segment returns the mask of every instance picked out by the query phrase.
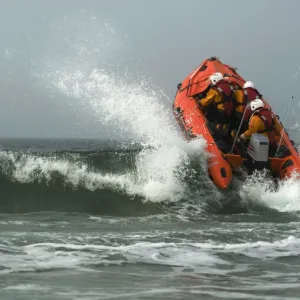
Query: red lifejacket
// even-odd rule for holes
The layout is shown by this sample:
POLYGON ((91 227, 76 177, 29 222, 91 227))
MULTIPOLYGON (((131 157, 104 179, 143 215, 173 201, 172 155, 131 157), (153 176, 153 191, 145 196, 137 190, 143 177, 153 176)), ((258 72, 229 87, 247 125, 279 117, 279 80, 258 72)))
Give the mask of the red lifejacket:
POLYGON ((247 88, 242 90, 243 92, 243 96, 242 103, 237 103, 235 100, 236 104, 234 105, 239 106, 243 106, 243 110, 244 110, 249 102, 255 99, 259 99, 263 96, 255 89, 251 88, 247 88))
POLYGON ((222 80, 221 80, 212 88, 214 89, 221 93, 223 97, 223 100, 217 103, 215 105, 222 104, 224 105, 225 112, 227 116, 231 116, 234 109, 233 92, 233 88, 228 81, 222 80))
POLYGON ((255 111, 252 116, 255 115, 257 116, 263 121, 265 129, 257 132, 258 133, 267 133, 267 137, 268 135, 270 145, 276 145, 276 133, 274 117, 272 113, 269 109, 265 108, 260 108, 255 111))
MULTIPOLYGON (((251 116, 251 112, 250 108, 246 108, 249 102, 255 99, 258 99, 262 97, 262 95, 255 89, 249 87, 249 88, 244 89, 242 90, 243 94, 243 98, 241 103, 237 102, 235 98, 235 107, 242 106, 243 110, 244 111, 245 111, 244 120, 249 120, 250 116, 251 116), (246 109, 246 112, 245 110, 246 109)), ((241 112, 240 114, 242 114, 241 112)))
POLYGON ((256 99, 260 99, 262 96, 257 90, 249 87, 250 88, 243 89, 243 103, 247 103, 246 104, 251 101, 256 99))

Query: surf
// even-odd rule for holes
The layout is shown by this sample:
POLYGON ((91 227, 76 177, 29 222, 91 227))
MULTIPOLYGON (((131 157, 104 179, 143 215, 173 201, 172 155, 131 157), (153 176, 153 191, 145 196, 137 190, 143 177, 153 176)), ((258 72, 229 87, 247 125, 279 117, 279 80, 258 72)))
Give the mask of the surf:
MULTIPOLYGON (((72 51, 50 58, 43 70, 35 73, 35 78, 50 91, 67 96, 68 105, 76 110, 77 114, 88 116, 103 130, 107 127, 112 138, 122 141, 122 149, 126 151, 134 144, 140 145, 140 150, 131 152, 128 158, 132 164, 126 169, 110 171, 106 168, 98 167, 91 162, 85 163, 86 157, 80 156, 77 160, 69 157, 65 158, 59 156, 45 157, 28 153, 13 154, 5 151, 1 153, 4 168, 4 174, 9 181, 24 185, 34 185, 59 186, 59 189, 84 190, 95 193, 109 190, 115 195, 121 195, 129 199, 139 199, 143 203, 179 203, 177 208, 186 213, 193 208, 198 212, 206 210, 208 206, 221 207, 226 204, 229 197, 240 203, 243 194, 239 193, 240 185, 224 194, 217 191, 207 178, 207 155, 204 138, 187 143, 184 139, 173 117, 171 107, 172 99, 159 87, 153 84, 148 77, 130 79, 127 73, 118 72, 117 68, 103 64, 99 67, 99 57, 105 58, 115 54, 122 44, 118 31, 107 23, 103 25, 91 17, 87 30, 91 25, 94 29, 90 31, 89 40, 95 39, 92 48, 87 47, 87 42, 82 39, 76 29, 65 28, 57 38, 71 47, 72 51), (99 35, 93 37, 95 27, 99 35)), ((117 151, 114 161, 116 165, 123 154, 117 151)))

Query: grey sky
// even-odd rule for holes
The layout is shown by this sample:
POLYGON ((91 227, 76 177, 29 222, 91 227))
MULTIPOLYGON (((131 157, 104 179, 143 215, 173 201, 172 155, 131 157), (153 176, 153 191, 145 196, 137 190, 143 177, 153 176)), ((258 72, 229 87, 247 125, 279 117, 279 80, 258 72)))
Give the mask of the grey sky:
POLYGON ((146 77, 154 84, 162 88, 169 98, 165 105, 171 107, 177 84, 206 58, 215 55, 223 61, 236 67, 245 79, 253 80, 261 92, 284 120, 284 110, 291 96, 295 97, 296 114, 299 113, 299 85, 300 59, 299 19, 300 1, 296 0, 279 1, 275 0, 225 0, 213 1, 189 0, 185 1, 167 0, 163 1, 129 0, 49 1, 33 0, 8 1, 0 0, 0 29, 1 33, 0 46, 0 136, 43 137, 91 137, 96 130, 94 137, 108 136, 110 129, 101 125, 88 113, 69 104, 74 101, 51 86, 50 81, 37 76, 46 76, 50 71, 49 63, 60 65, 60 71, 65 66, 60 63, 75 56, 78 49, 74 49, 72 43, 79 40, 83 43, 86 36, 86 46, 92 49, 100 48, 101 56, 94 52, 83 55, 67 65, 69 69, 76 70, 78 59, 87 64, 89 68, 98 67, 110 69, 121 74, 126 71, 133 82, 135 77, 146 77), (87 16, 93 16, 98 20, 91 24, 84 24, 90 20, 87 16), (115 32, 111 33, 105 27, 107 21, 115 32))

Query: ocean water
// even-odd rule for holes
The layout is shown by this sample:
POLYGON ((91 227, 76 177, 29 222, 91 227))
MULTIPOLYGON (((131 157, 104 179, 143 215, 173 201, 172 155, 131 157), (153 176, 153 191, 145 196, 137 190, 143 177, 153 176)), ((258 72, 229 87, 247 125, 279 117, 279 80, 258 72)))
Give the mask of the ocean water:
POLYGON ((0 157, 1 164, 0 241, 0 299, 298 299, 299 292, 300 216, 300 183, 292 180, 283 183, 277 190, 273 190, 270 182, 264 184, 264 174, 250 178, 245 182, 235 181, 230 191, 220 192, 208 181, 202 164, 198 164, 194 156, 176 157, 178 164, 173 163, 174 158, 167 153, 163 158, 165 162, 161 168, 161 150, 133 146, 124 150, 124 145, 111 140, 40 140, 2 139, 0 157))
MULTIPOLYGON (((153 83, 148 75, 138 76, 139 61, 126 56, 125 63, 131 60, 131 69, 121 63, 113 65, 116 49, 127 51, 126 44, 107 20, 103 20, 84 10, 44 20, 45 33, 36 36, 44 39, 40 45, 19 58, 22 64, 18 63, 17 47, 6 50, 3 80, 10 84, 1 86, 2 100, 14 90, 20 98, 9 101, 35 103, 27 99, 32 93, 22 93, 23 84, 29 91, 38 90, 36 104, 45 99, 68 106, 76 112, 79 124, 83 115, 94 122, 95 139, 0 139, 0 299, 8 300, 61 299, 271 299, 299 299, 300 247, 300 182, 293 178, 276 185, 262 172, 241 180, 236 178, 228 191, 219 191, 207 177, 205 143, 201 138, 187 143, 183 138, 172 114, 172 98, 162 90, 163 80, 156 78, 160 85, 153 83), (19 71, 20 65, 29 67, 23 73, 19 71), (28 75, 31 79, 23 82, 22 75, 28 75), (110 137, 103 138, 104 127, 110 137), (14 68, 10 68, 10 62, 15 62, 14 68), (19 80, 22 84, 17 84, 12 80, 19 80)), ((299 144, 299 129, 294 125, 293 139, 299 144)), ((299 71, 292 77, 296 85, 299 71)), ((48 112, 41 111, 41 120, 48 112)), ((280 88, 283 95, 287 85, 280 88)), ((50 128, 57 119, 49 121, 50 128)), ((174 94, 178 83, 174 81, 174 94)))

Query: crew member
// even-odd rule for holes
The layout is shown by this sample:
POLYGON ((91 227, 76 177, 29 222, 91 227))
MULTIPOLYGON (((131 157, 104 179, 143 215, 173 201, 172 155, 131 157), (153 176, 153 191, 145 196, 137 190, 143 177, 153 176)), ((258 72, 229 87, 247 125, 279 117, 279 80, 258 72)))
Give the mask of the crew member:
POLYGON ((247 104, 251 101, 255 99, 259 99, 263 96, 257 91, 254 84, 252 81, 248 81, 243 85, 243 89, 239 89, 234 91, 235 107, 234 118, 235 116, 235 129, 238 129, 241 122, 243 119, 243 122, 241 128, 241 132, 245 131, 248 127, 248 122, 251 115, 251 111, 248 107, 247 109, 247 104), (244 118, 243 117, 244 114, 244 118))
POLYGON ((227 134, 229 129, 229 125, 232 121, 232 117, 234 109, 233 93, 233 89, 229 82, 225 80, 221 73, 217 72, 210 76, 209 79, 211 83, 211 87, 206 96, 199 101, 200 107, 210 111, 207 112, 207 119, 213 123, 217 123, 216 128, 217 130, 221 129, 224 136, 227 134))
POLYGON ((268 137, 269 141, 269 153, 272 157, 276 151, 276 133, 280 132, 281 128, 277 119, 277 117, 272 114, 271 110, 264 107, 264 102, 260 99, 256 99, 250 102, 250 106, 252 113, 249 122, 248 129, 236 140, 240 143, 242 141, 246 141, 250 139, 253 133, 260 133, 268 137))

